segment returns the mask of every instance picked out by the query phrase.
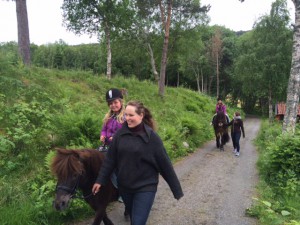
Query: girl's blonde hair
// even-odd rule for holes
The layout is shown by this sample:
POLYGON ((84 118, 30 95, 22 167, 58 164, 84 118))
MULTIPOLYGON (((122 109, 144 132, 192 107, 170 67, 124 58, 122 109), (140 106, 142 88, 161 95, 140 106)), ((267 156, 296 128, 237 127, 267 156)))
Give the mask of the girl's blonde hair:
MULTIPOLYGON (((120 111, 118 115, 116 115, 117 120, 119 123, 123 123, 125 121, 124 116, 125 107, 124 106, 124 100, 120 98, 117 99, 121 102, 121 107, 120 111)), ((111 117, 114 116, 114 112, 111 110, 109 110, 104 117, 103 122, 105 125, 111 117)))

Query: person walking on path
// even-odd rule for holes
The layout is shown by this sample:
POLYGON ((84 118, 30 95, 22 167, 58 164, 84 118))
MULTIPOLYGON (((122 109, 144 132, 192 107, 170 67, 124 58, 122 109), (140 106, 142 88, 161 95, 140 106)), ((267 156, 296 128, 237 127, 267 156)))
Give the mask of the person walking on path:
POLYGON ((100 190, 101 186, 106 184, 112 172, 117 168, 118 174, 117 174, 119 189, 120 193, 124 201, 126 207, 129 211, 131 221, 131 225, 145 225, 148 219, 155 197, 159 180, 159 173, 166 180, 173 194, 174 198, 178 200, 183 196, 183 192, 181 186, 170 159, 159 136, 154 130, 154 121, 151 113, 140 101, 129 101, 125 109, 125 115, 126 121, 120 130, 118 130, 113 139, 102 167, 100 170, 92 191, 95 195, 100 190))
POLYGON ((233 120, 229 123, 228 122, 228 126, 232 126, 231 131, 232 138, 234 150, 233 150, 235 155, 238 156, 240 155, 240 143, 239 143, 241 136, 241 134, 243 134, 243 138, 245 138, 245 133, 244 129, 243 120, 242 120, 239 112, 235 112, 233 120))

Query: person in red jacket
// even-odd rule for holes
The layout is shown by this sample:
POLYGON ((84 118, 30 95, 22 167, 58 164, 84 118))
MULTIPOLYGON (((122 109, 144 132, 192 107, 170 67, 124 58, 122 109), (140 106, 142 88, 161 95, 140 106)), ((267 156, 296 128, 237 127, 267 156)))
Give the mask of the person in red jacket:
POLYGON ((159 179, 159 174, 166 180, 173 194, 175 199, 179 200, 183 196, 183 192, 180 183, 161 139, 154 130, 154 121, 151 112, 141 102, 135 101, 129 101, 125 109, 125 115, 126 121, 120 130, 118 130, 113 139, 102 167, 99 172, 97 179, 92 189, 92 193, 97 194, 102 186, 106 185, 112 172, 116 169, 118 181, 118 187, 126 208, 129 212, 131 221, 131 225, 145 225, 153 204, 157 190, 159 179))

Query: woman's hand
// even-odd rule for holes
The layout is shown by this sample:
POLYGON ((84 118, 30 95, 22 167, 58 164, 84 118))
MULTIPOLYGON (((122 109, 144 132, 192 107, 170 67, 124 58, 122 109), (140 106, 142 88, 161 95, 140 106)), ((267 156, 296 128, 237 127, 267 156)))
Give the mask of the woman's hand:
POLYGON ((92 191, 93 195, 96 195, 99 191, 101 187, 101 184, 95 183, 93 186, 92 191))

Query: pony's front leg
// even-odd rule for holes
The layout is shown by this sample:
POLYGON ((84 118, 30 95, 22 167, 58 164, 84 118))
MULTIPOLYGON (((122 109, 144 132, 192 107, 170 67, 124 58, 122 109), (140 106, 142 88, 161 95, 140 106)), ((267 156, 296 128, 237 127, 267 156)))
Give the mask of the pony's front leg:
POLYGON ((93 225, 101 225, 99 224, 103 221, 104 224, 107 225, 114 225, 110 219, 108 217, 106 213, 105 209, 101 209, 103 208, 99 209, 96 212, 95 218, 92 224, 93 225))
POLYGON ((222 142, 220 145, 220 151, 224 151, 224 146, 222 142))
POLYGON ((108 217, 105 211, 105 214, 103 218, 103 221, 105 225, 115 225, 113 223, 108 217))
POLYGON ((219 148, 220 147, 220 143, 219 138, 220 137, 216 136, 216 147, 219 148))

